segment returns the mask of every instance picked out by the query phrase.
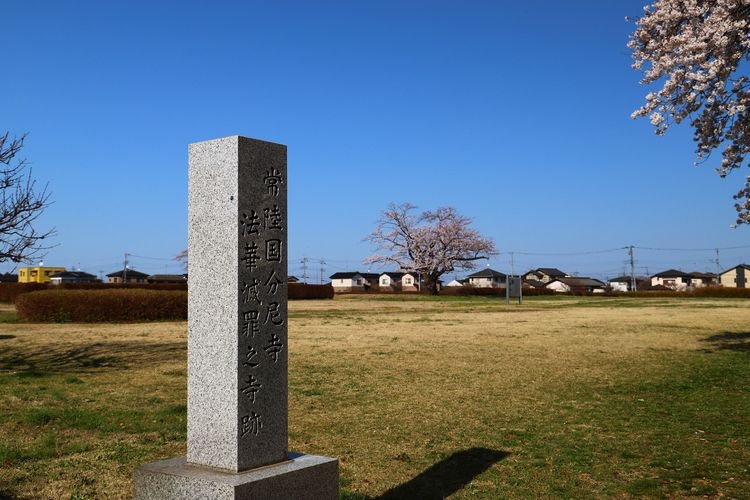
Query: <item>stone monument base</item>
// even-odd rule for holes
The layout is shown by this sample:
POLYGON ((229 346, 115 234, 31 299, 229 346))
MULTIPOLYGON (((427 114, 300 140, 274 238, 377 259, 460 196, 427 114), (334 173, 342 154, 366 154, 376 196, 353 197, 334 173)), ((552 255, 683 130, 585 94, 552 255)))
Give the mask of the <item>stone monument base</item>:
POLYGON ((146 464, 136 469, 133 478, 133 495, 136 500, 167 499, 228 499, 239 500, 262 499, 308 499, 312 500, 325 499, 339 499, 339 476, 337 459, 319 456, 289 453, 287 461, 242 472, 235 473, 188 464, 185 456, 146 464))

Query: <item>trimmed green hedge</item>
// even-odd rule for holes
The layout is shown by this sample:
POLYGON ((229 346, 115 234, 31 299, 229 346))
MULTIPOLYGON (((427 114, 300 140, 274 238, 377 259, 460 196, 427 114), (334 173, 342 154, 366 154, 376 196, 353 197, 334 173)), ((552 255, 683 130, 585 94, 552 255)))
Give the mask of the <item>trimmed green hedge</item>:
POLYGON ((55 289, 38 291, 21 295, 16 299, 16 309, 21 320, 36 322, 104 322, 170 320, 187 320, 187 291, 148 290, 142 289, 80 290, 55 289))

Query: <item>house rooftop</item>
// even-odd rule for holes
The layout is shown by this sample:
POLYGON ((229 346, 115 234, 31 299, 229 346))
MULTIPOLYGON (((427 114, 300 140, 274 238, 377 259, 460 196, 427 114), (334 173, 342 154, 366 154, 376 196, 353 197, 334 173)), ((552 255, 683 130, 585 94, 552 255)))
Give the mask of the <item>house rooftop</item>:
POLYGON ((528 272, 527 274, 533 273, 534 274, 543 274, 549 276, 553 278, 564 277, 568 276, 567 274, 560 270, 556 268, 538 268, 528 272))
POLYGON ((586 277, 564 277, 560 278, 556 278, 546 285, 556 282, 561 282, 571 287, 587 287, 592 286, 597 287, 601 287, 605 286, 605 283, 597 279, 586 277))
POLYGON ((723 274, 736 269, 738 268, 742 268, 746 270, 750 271, 750 265, 742 263, 727 269, 726 270, 721 272, 721 274, 723 274))
POLYGON ((63 271, 61 272, 50 274, 50 278, 67 278, 88 279, 99 279, 95 275, 88 273, 80 271, 63 271))
POLYGON ((357 276, 363 276, 361 273, 357 272, 337 272, 330 276, 329 275, 329 279, 349 279, 353 278, 357 276))
POLYGON ((507 275, 489 268, 487 268, 469 275, 468 278, 506 278, 507 275))
POLYGON ((692 278, 691 274, 681 271, 673 269, 670 269, 653 275, 652 277, 657 278, 692 278))
MULTIPOLYGON (((133 269, 127 269, 127 278, 147 278, 148 276, 147 274, 137 271, 133 269)), ((117 277, 122 278, 126 270, 121 270, 116 272, 105 275, 108 277, 117 277)))

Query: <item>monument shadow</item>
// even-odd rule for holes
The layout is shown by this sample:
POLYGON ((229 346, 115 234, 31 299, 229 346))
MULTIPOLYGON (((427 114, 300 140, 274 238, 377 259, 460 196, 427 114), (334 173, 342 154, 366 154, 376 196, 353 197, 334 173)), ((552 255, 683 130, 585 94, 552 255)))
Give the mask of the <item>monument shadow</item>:
POLYGON ((60 345, 27 347, 19 346, 7 347, 0 344, 0 371, 33 374, 78 373, 84 373, 104 369, 120 369, 132 366, 158 365, 164 362, 186 358, 186 342, 158 342, 112 341, 110 342, 98 342, 77 346, 60 345))
POLYGON ((750 353, 750 332, 733 332, 725 331, 702 339, 702 342, 705 342, 709 344, 711 348, 710 350, 729 350, 750 353))
POLYGON ((472 448, 454 453, 445 459, 433 465, 409 481, 393 488, 373 500, 429 499, 443 499, 461 490, 476 477, 501 460, 509 456, 508 452, 501 451, 484 448, 472 448))

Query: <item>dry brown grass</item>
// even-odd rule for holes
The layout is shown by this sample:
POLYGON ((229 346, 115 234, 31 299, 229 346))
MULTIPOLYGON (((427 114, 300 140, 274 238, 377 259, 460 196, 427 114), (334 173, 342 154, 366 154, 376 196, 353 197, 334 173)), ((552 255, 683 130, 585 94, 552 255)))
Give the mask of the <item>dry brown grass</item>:
MULTIPOLYGON (((544 449, 543 442, 583 432, 592 439, 591 448, 622 441, 622 435, 598 421, 579 418, 607 400, 602 391, 640 380, 662 380, 679 367, 689 370, 694 356, 724 353, 722 343, 705 339, 726 332, 745 333, 750 323, 750 303, 734 300, 539 298, 518 307, 483 298, 457 298, 453 300, 397 299, 355 296, 331 301, 290 302, 290 449, 340 458, 344 489, 355 495, 374 496, 407 482, 453 453, 480 447, 508 454, 456 493, 456 497, 626 495, 628 482, 648 476, 648 460, 631 464, 620 459, 583 469, 556 463, 557 448, 544 449), (573 490, 554 489, 570 483, 573 490)), ((1 448, 9 458, 0 472, 0 492, 31 498, 95 497, 122 498, 129 496, 130 474, 138 463, 185 454, 183 418, 178 409, 185 401, 186 326, 184 322, 138 324, 0 324, 0 405, 8 411, 2 421, 1 448), (33 410, 74 408, 96 415, 91 425, 65 425, 64 419, 34 417, 33 410), (41 436, 52 434, 56 437, 51 457, 33 451, 45 448, 41 436), (25 449, 29 458, 14 458, 13 449, 25 449)), ((735 484, 723 485, 712 481, 715 491, 737 492, 735 484)), ((732 480, 750 487, 747 475, 732 480)))

